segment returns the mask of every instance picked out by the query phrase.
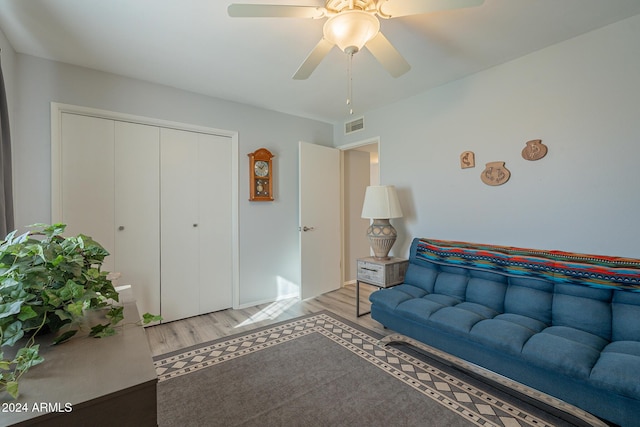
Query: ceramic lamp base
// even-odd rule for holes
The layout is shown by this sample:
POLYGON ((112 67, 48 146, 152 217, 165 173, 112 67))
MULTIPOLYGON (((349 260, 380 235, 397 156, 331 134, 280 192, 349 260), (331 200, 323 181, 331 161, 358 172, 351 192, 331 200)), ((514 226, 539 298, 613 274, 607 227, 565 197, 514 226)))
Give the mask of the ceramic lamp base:
POLYGON ((371 247, 373 250, 375 258, 381 260, 387 260, 391 258, 388 255, 397 238, 397 233, 394 227, 390 224, 389 219, 374 219, 373 222, 367 230, 367 235, 369 239, 371 247))

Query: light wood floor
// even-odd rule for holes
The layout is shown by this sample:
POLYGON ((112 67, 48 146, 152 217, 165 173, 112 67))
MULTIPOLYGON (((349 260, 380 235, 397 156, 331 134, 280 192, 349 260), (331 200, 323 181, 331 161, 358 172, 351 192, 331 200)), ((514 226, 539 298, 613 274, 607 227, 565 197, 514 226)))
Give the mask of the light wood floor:
MULTIPOLYGON (((226 336, 239 333, 303 315, 328 310, 344 318, 381 334, 390 333, 383 329, 382 325, 371 319, 370 315, 356 317, 356 292, 355 285, 348 285, 335 291, 324 294, 318 297, 302 301, 298 299, 288 299, 239 310, 230 309, 145 328, 153 357, 154 356, 166 353, 226 336)), ((368 299, 370 293, 378 288, 360 284, 360 311, 364 312, 369 310, 370 305, 368 299)))

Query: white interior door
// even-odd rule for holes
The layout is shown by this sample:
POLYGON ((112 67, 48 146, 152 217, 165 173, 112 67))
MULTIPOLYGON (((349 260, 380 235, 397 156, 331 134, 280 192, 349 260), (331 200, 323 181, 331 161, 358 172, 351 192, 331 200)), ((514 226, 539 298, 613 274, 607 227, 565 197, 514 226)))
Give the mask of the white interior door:
POLYGON ((341 178, 340 161, 340 150, 324 146, 299 142, 299 211, 301 275, 301 299, 307 299, 339 288, 341 284, 341 223, 340 182, 341 178))
POLYGON ((161 143, 160 147, 161 167, 161 311, 164 322, 199 315, 199 258, 197 164, 198 166, 198 139, 196 133, 182 131, 171 129, 161 129, 161 143))
POLYGON ((229 137, 206 134, 198 134, 198 180, 199 216, 198 220, 199 240, 199 274, 200 292, 199 297, 200 313, 207 313, 232 307, 233 257, 232 253, 233 225, 231 206, 233 197, 232 190, 232 145, 229 137))
MULTIPOLYGON (((114 233, 113 229, 114 213, 113 207, 114 193, 114 121, 74 114, 64 113, 61 118, 62 138, 64 142, 60 148, 60 181, 61 189, 56 193, 61 194, 61 214, 59 218, 54 214, 53 221, 67 224, 66 235, 76 235, 80 233, 90 236, 105 247, 110 253, 114 254, 114 233)), ((114 271, 113 256, 105 258, 103 270, 114 271)))
POLYGON ((232 246, 233 226, 230 206, 232 202, 232 146, 229 137, 204 134, 171 129, 161 129, 161 138, 161 311, 164 321, 171 321, 232 307, 232 246))
POLYGON ((140 315, 146 312, 160 314, 160 272, 159 201, 160 197, 159 146, 160 131, 158 127, 126 122, 115 122, 115 201, 114 205, 115 217, 115 234, 114 271, 123 274, 117 283, 131 285, 140 315))

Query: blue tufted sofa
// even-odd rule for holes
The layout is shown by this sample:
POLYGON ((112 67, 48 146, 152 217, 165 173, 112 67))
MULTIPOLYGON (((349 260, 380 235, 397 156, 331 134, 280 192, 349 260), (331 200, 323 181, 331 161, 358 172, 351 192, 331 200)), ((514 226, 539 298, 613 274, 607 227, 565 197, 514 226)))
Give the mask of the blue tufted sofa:
POLYGON ((374 292, 370 296, 372 318, 392 330, 546 393, 585 410, 609 422, 624 426, 640 426, 640 260, 457 242, 428 239, 414 239, 410 252, 409 266, 403 284, 374 292))

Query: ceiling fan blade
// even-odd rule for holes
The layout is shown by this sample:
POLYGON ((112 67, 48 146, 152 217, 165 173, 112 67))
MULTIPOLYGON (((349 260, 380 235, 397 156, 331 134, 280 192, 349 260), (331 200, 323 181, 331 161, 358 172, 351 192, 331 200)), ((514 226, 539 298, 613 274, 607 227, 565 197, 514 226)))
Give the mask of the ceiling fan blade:
POLYGON ((273 5, 243 4, 230 4, 228 7, 228 15, 231 17, 281 17, 304 18, 321 18, 325 16, 326 10, 322 7, 309 6, 273 5))
POLYGON ((394 77, 398 77, 409 71, 411 67, 407 61, 402 56, 380 31, 375 37, 368 42, 365 46, 389 73, 394 77))
POLYGON ((308 78, 313 72, 319 64, 329 52, 333 48, 334 44, 323 38, 313 49, 299 68, 294 75, 292 79, 299 80, 303 80, 308 78))
POLYGON ((411 15, 415 15, 429 13, 444 10, 463 8, 476 7, 483 4, 485 0, 388 0, 381 5, 380 9, 382 18, 392 18, 411 15))

